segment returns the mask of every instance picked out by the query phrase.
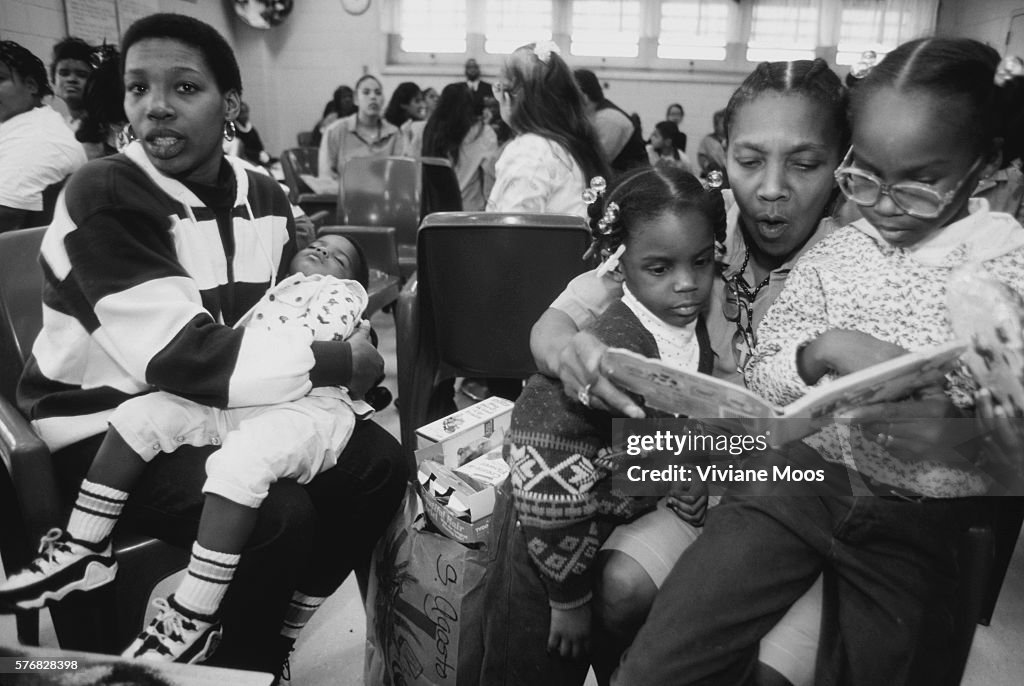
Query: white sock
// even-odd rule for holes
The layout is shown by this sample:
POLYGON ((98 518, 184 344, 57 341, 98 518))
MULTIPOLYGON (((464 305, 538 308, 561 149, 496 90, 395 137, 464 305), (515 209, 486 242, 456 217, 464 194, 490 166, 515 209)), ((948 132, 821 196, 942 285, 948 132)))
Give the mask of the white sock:
POLYGON ((187 574, 174 594, 174 600, 183 607, 201 615, 215 615, 218 610, 239 562, 240 554, 231 554, 210 550, 195 542, 193 546, 187 574))
POLYGON ((82 483, 67 526, 67 532, 73 538, 92 543, 98 543, 108 538, 117 522, 130 493, 84 479, 82 483))
POLYGON ((310 596, 295 591, 290 601, 281 630, 281 635, 294 641, 319 607, 325 602, 326 598, 310 596))

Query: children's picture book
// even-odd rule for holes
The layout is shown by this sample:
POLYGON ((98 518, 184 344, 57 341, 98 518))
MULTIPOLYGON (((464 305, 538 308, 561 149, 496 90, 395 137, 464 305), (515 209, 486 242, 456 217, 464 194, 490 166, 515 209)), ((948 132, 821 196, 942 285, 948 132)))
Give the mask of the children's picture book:
POLYGON ((910 353, 816 386, 800 399, 784 407, 777 406, 744 387, 694 371, 682 370, 662 361, 645 357, 627 350, 611 348, 605 352, 602 363, 606 376, 618 386, 643 397, 646 406, 674 415, 685 416, 765 435, 770 446, 777 447, 810 434, 833 420, 834 415, 857 406, 903 398, 935 381, 935 372, 945 372, 967 347, 957 340, 929 349, 910 353), (715 420, 742 420, 720 422, 715 420))
POLYGON ((980 387, 989 389, 995 402, 1002 406, 1011 417, 1024 417, 1024 301, 1014 290, 983 272, 978 265, 966 265, 952 272, 948 286, 947 301, 951 323, 956 334, 969 344, 963 358, 980 387))

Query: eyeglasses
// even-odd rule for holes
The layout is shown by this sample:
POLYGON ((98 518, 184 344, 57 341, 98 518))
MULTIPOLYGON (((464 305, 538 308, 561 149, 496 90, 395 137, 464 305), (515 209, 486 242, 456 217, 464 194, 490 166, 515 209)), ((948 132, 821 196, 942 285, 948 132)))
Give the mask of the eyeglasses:
POLYGON ((724 279, 725 296, 722 304, 722 312, 725 319, 736 325, 736 331, 733 337, 733 347, 738 368, 742 368, 745 361, 750 355, 756 345, 756 336, 752 326, 753 315, 752 304, 741 287, 738 280, 742 278, 741 272, 731 277, 724 279))
POLYGON ((958 194, 967 180, 983 160, 980 156, 952 190, 941 192, 932 185, 914 182, 903 182, 889 185, 870 172, 852 166, 851 160, 853 148, 851 147, 834 174, 840 189, 845 196, 859 206, 873 206, 878 202, 883 194, 888 195, 897 207, 910 216, 923 219, 931 219, 939 216, 958 194))

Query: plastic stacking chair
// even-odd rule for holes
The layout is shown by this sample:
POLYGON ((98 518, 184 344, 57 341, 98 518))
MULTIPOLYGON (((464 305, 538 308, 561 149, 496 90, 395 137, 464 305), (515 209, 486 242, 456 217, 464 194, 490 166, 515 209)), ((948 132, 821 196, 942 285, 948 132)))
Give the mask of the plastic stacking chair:
MULTIPOLYGON (((8 571, 24 567, 35 555, 39 540, 50 527, 63 525, 63 516, 49 451, 14 405, 14 391, 23 366, 42 323, 41 305, 43 277, 38 257, 45 226, 0 234, 0 463, 0 554, 8 571)), ((115 583, 88 594, 74 593, 50 611, 61 647, 76 649, 84 645, 93 651, 114 652, 122 650, 141 629, 149 596, 158 582, 187 565, 187 551, 143 536, 117 533, 114 548, 120 567, 115 583)), ((38 644, 38 611, 18 613, 17 622, 19 641, 29 645, 38 644)))
POLYGON ((318 171, 318 149, 314 147, 300 147, 285 150, 281 156, 281 166, 289 192, 289 199, 292 204, 300 206, 309 217, 318 212, 327 210, 332 216, 336 211, 337 199, 337 193, 333 191, 329 193, 317 193, 301 178, 302 174, 317 177, 318 171))
POLYGON ((564 215, 480 213, 434 213, 425 218, 418 235, 417 276, 404 287, 397 306, 399 406, 403 443, 411 458, 417 428, 454 410, 452 399, 437 391, 441 381, 457 376, 524 379, 536 370, 529 348, 529 333, 536 320, 572 278, 589 267, 581 260, 591 236, 583 218, 564 215))
POLYGON ((369 300, 365 316, 369 316, 397 300, 400 288, 400 276, 395 229, 391 227, 372 227, 345 225, 322 226, 318 232, 318 236, 331 234, 345 236, 360 246, 367 260, 369 269, 369 285, 367 291, 369 300))
POLYGON ((421 217, 422 188, 421 164, 413 158, 399 157, 369 157, 349 160, 346 164, 342 176, 340 196, 338 204, 338 224, 373 226, 390 226, 395 227, 401 276, 405 280, 415 269, 415 249, 416 233, 421 217))
POLYGON ((422 165, 422 180, 421 219, 435 212, 459 212, 463 210, 461 189, 451 162, 447 159, 435 157, 423 157, 417 158, 422 165))

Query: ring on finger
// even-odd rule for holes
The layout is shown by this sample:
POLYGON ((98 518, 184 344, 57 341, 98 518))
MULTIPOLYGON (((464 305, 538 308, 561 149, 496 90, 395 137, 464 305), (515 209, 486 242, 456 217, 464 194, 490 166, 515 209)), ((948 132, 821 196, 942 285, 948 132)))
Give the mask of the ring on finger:
POLYGON ((588 383, 579 390, 577 396, 578 399, 581 404, 587 407, 590 407, 590 391, 592 384, 588 383))

